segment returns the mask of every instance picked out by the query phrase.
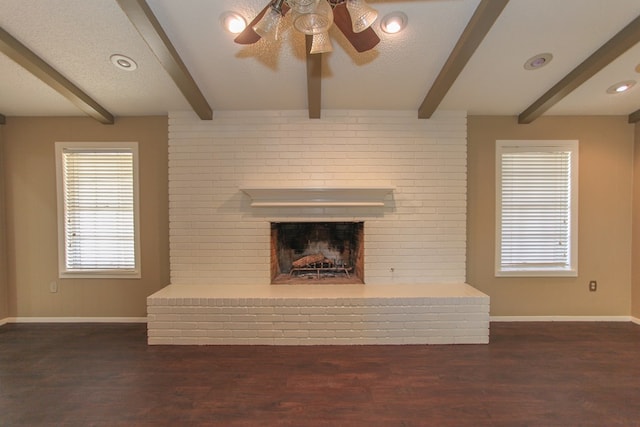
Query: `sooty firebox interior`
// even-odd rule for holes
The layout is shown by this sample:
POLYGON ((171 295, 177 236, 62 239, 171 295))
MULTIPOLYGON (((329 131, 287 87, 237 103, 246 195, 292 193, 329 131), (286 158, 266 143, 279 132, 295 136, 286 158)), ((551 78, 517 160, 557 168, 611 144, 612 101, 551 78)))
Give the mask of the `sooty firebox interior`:
POLYGON ((271 274, 272 284, 364 284, 364 222, 273 222, 271 226, 271 274))

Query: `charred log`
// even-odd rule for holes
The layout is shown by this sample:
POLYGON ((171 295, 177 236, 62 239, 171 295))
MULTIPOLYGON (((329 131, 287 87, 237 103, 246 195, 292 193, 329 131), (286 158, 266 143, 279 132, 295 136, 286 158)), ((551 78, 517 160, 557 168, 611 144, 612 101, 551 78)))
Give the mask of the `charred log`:
POLYGON ((295 268, 299 268, 303 267, 320 262, 322 262, 325 258, 323 254, 319 253, 318 254, 314 254, 305 256, 295 261, 293 261, 292 266, 295 268))

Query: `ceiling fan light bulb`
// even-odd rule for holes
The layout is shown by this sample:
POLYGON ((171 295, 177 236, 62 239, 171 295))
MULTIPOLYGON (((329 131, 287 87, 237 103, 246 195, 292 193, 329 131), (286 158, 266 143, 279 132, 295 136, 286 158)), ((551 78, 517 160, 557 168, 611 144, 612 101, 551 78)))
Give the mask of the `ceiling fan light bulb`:
POLYGON ((328 32, 323 32, 312 35, 312 43, 310 51, 311 54, 324 53, 332 52, 333 48, 328 32))
POLYGON ((378 12, 367 4, 364 0, 346 0, 346 6, 352 21, 352 28, 355 33, 362 32, 371 26, 377 18, 378 12))
POLYGON ((278 40, 278 27, 282 17, 281 13, 279 11, 272 7, 265 14, 252 28, 260 37, 269 39, 274 40, 278 40))

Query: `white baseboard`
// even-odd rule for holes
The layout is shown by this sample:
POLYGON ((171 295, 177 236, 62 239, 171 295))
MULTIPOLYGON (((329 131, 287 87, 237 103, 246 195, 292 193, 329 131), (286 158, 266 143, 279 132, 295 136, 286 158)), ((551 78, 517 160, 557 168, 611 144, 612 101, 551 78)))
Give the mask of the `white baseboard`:
MULTIPOLYGON (((640 325, 640 318, 629 316, 490 316, 490 322, 626 322, 630 321, 636 324, 640 325)), ((0 326, 10 323, 147 323, 147 317, 18 317, 10 318, 0 319, 0 326)))
POLYGON ((16 317, 5 319, 8 323, 147 323, 147 317, 16 317))
POLYGON ((490 321, 493 322, 628 322, 634 319, 630 316, 490 316, 490 321))

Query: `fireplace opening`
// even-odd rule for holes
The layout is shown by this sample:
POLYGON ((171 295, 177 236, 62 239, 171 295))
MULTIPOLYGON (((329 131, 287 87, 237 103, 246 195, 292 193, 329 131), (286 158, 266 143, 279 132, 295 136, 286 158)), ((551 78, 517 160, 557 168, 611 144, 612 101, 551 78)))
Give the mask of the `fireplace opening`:
POLYGON ((364 284, 364 222, 273 222, 271 226, 271 276, 272 284, 364 284))

